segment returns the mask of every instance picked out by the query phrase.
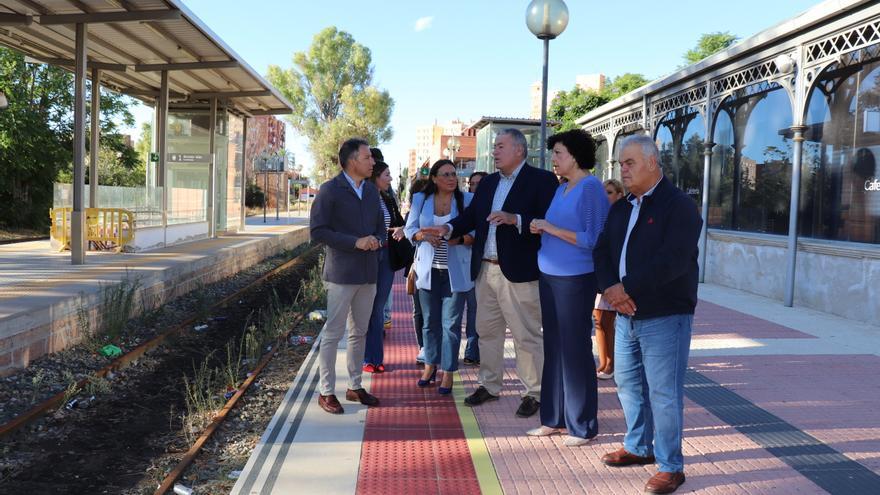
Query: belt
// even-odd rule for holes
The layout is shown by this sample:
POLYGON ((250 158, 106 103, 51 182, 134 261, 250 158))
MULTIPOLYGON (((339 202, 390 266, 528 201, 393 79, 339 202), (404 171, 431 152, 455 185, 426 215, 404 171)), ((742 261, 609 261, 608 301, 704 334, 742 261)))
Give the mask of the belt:
POLYGON ((483 262, 487 262, 495 265, 499 265, 500 264, 498 260, 497 259, 493 259, 483 258, 482 260, 483 262))

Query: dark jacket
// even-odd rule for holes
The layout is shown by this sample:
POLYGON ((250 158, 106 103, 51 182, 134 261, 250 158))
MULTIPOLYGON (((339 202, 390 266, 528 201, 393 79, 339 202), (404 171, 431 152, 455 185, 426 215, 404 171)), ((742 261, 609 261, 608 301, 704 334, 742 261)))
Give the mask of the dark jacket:
MULTIPOLYGON (((540 235, 530 234, 529 224, 534 219, 543 219, 559 184, 555 175, 548 171, 533 167, 526 163, 519 172, 502 207, 503 212, 521 215, 521 228, 522 232, 518 232, 515 225, 499 225, 496 232, 499 265, 507 280, 516 283, 535 281, 538 277, 537 253, 540 247, 540 235)), ((475 281, 480 270, 489 228, 487 218, 492 211, 492 204, 500 179, 499 171, 484 177, 481 181, 470 204, 463 213, 450 222, 453 228, 452 237, 456 237, 475 231, 471 260, 471 277, 475 281)))
MULTIPOLYGON (((626 272, 623 283, 626 292, 634 300, 636 307, 635 319, 645 319, 678 314, 693 314, 697 301, 698 269, 698 243, 702 222, 693 200, 663 177, 650 196, 644 196, 637 221, 631 233, 627 247, 626 272)), ((629 202, 631 196, 612 205, 603 230, 599 237, 593 252, 599 289, 603 291, 619 282, 619 263, 633 205, 629 202)))
POLYGON ((378 262, 378 253, 374 251, 363 251, 355 247, 356 239, 369 235, 375 236, 382 242, 386 237, 386 231, 380 205, 379 190, 366 179, 363 185, 363 199, 359 198, 345 177, 341 173, 334 178, 322 184, 313 204, 310 215, 310 231, 312 240, 326 245, 326 255, 323 272, 323 281, 339 284, 373 284, 377 282, 378 262))

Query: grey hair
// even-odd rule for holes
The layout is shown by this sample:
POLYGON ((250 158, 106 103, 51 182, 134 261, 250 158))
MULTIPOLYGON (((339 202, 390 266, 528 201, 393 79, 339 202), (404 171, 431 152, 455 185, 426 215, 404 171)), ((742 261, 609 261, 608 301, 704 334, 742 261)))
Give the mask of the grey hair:
POLYGON ((501 135, 505 134, 511 136, 516 144, 520 146, 522 150, 522 156, 524 159, 528 158, 528 144, 526 138, 523 133, 519 130, 515 128, 507 128, 500 131, 497 135, 501 135))
POLYGON ((643 154, 646 159, 653 157, 656 162, 659 163, 659 152, 654 140, 648 135, 637 134, 625 137, 621 143, 618 149, 622 150, 632 145, 636 145, 639 146, 643 154))

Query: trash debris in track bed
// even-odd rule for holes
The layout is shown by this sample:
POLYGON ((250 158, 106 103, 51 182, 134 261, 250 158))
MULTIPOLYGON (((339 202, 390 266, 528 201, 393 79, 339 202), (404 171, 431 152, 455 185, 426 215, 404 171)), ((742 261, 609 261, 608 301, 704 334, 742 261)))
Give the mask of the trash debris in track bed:
POLYGON ((308 313, 307 318, 311 321, 322 321, 326 319, 327 315, 327 310, 315 310, 308 313))
POLYGON ((195 331, 200 332, 205 330, 209 327, 208 326, 207 324, 202 324, 200 325, 196 325, 194 328, 195 331))
POLYGON ((192 495, 193 491, 192 489, 182 484, 177 483, 179 484, 175 484, 173 489, 173 493, 179 495, 192 495))
POLYGON ((224 398, 227 400, 231 399, 235 394, 237 391, 237 389, 228 387, 226 392, 224 394, 224 398))
POLYGON ((294 335, 289 338, 290 345, 304 345, 313 343, 314 337, 310 336, 300 335, 294 335))
POLYGON ((72 399, 65 404, 65 409, 69 410, 78 409, 87 409, 95 401, 96 397, 94 395, 87 398, 76 398, 72 399))
POLYGON ((110 357, 111 358, 120 356, 123 354, 122 349, 112 344, 108 344, 101 348, 99 351, 100 354, 106 357, 110 357))
POLYGON ((230 471, 227 476, 229 479, 233 479, 233 480, 237 479, 241 476, 242 472, 241 470, 233 470, 235 471, 230 471))

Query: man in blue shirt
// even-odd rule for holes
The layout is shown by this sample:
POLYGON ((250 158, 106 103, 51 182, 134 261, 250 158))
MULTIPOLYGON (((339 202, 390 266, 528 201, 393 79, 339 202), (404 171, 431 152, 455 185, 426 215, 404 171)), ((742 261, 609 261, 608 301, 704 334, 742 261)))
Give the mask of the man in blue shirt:
POLYGON ((650 493, 672 493, 684 482, 682 445, 683 425, 683 381, 688 358, 694 310, 697 302, 698 266, 697 262, 698 242, 702 221, 692 200, 662 175, 657 147, 649 136, 636 135, 625 139, 621 145, 619 159, 623 183, 630 192, 625 201, 618 201, 612 206, 593 253, 599 289, 617 312, 615 346, 615 379, 627 426, 623 448, 605 455, 602 459, 605 464, 616 467, 657 463, 659 470, 647 483, 645 490, 650 493))
POLYGON ((332 414, 342 414, 344 411, 335 394, 335 367, 338 343, 345 332, 347 318, 350 312, 354 325, 349 331, 347 350, 347 364, 349 384, 345 399, 371 406, 378 406, 379 400, 365 391, 361 384, 362 364, 364 358, 366 334, 375 296, 378 267, 377 251, 386 237, 385 224, 380 205, 379 191, 367 178, 371 175, 374 163, 367 141, 354 138, 342 144, 339 154, 341 173, 321 186, 310 213, 310 230, 312 241, 326 244, 326 255, 322 277, 327 289, 328 313, 319 351, 320 388, 318 401, 321 408, 332 414))

